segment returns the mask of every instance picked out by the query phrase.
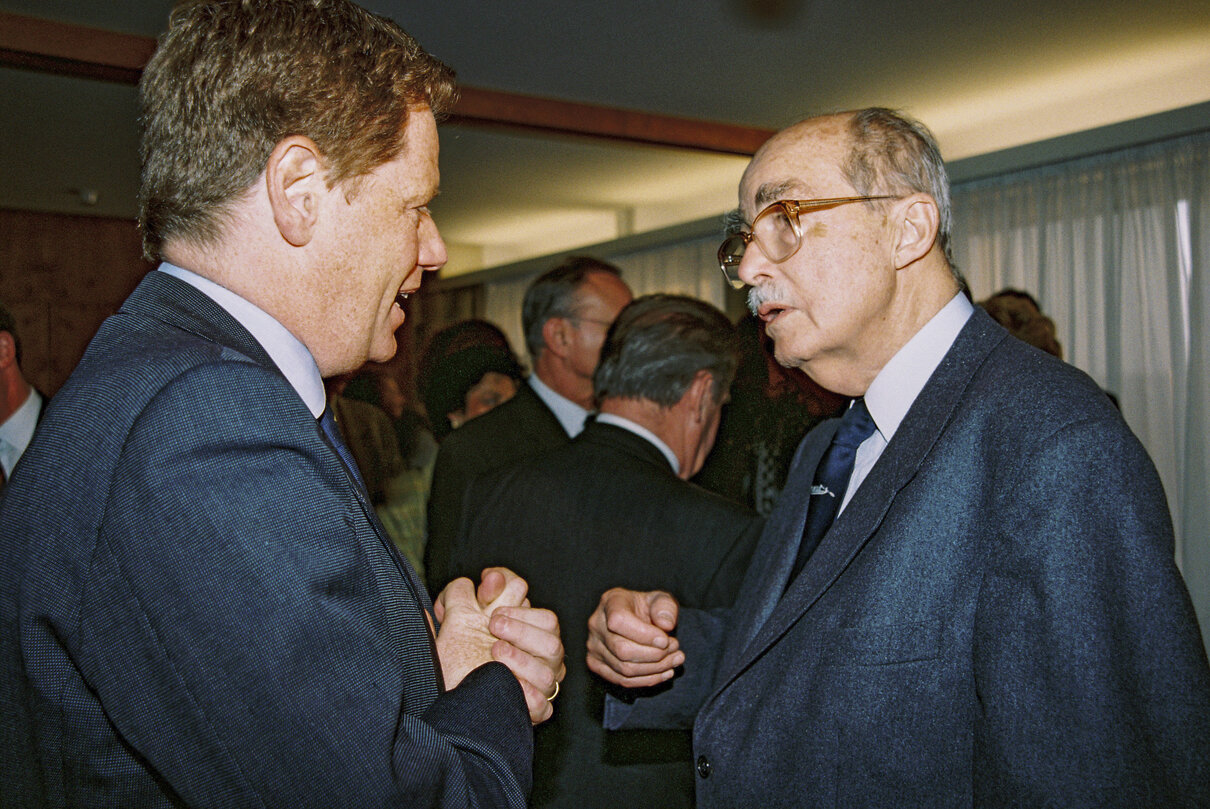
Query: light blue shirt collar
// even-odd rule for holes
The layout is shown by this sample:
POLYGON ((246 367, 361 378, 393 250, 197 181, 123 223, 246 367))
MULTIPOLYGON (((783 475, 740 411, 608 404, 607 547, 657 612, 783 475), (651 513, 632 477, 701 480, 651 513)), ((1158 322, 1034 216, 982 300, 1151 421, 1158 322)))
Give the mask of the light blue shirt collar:
POLYGON ((892 358, 882 369, 871 384, 864 397, 866 405, 879 431, 887 443, 891 440, 915 400, 952 345, 973 311, 973 306, 960 292, 924 325, 892 358))
POLYGON ((307 347, 278 321, 256 305, 224 287, 189 270, 164 262, 157 269, 189 284, 212 299, 242 325, 265 350, 315 417, 320 418, 326 405, 326 397, 319 369, 307 347))
POLYGON ((588 411, 555 391, 539 379, 536 373, 529 375, 528 383, 541 400, 547 405, 570 437, 574 437, 582 431, 588 411))
POLYGON ((10 475, 17 461, 27 448, 36 429, 42 398, 37 391, 31 388, 25 400, 0 427, 0 463, 3 467, 6 476, 10 475))
POLYGON ((636 422, 612 413, 599 413, 595 419, 597 423, 610 424, 625 429, 649 441, 663 454, 670 464, 675 474, 679 475, 679 462, 670 448, 654 433, 636 422))
POLYGON ((858 447, 853 469, 838 514, 844 510, 891 440, 917 397, 947 353, 973 311, 973 306, 960 292, 935 315, 899 350, 877 375, 864 396, 865 403, 878 429, 858 447))

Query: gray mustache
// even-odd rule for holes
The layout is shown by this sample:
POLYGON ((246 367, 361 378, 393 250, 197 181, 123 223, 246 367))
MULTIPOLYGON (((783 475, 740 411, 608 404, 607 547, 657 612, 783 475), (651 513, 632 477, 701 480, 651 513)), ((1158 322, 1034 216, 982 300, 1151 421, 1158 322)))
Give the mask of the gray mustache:
POLYGON ((750 312, 755 316, 759 316, 759 309, 765 303, 771 300, 785 299, 779 289, 769 284, 750 287, 747 299, 747 305, 750 312))

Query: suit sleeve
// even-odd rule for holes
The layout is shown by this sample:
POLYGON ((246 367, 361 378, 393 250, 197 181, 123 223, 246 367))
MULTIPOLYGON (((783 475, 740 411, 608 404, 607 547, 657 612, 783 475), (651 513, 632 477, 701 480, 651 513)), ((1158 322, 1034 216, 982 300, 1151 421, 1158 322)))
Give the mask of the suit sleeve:
POLYGON ((399 577, 316 430, 309 430, 308 414, 281 378, 249 363, 225 363, 196 369, 165 388, 134 423, 114 479, 81 618, 84 640, 80 665, 121 738, 189 806, 523 806, 530 782, 532 734, 521 689, 506 667, 492 662, 476 670, 457 688, 438 694, 434 652, 417 601, 399 602, 399 577))
POLYGON ((1210 677, 1192 606, 1173 560, 1172 531, 1162 487, 1147 455, 1124 425, 1091 420, 1072 424, 1040 440, 1001 499, 1006 511, 986 555, 991 561, 977 604, 973 658, 978 704, 974 741, 975 803, 984 806, 1189 806, 1210 804, 1210 677))
POLYGON ((607 730, 640 729, 691 729, 697 712, 710 693, 723 645, 728 609, 704 610, 681 608, 676 635, 686 656, 686 663, 670 683, 652 688, 638 689, 612 688, 606 700, 603 724, 607 730))

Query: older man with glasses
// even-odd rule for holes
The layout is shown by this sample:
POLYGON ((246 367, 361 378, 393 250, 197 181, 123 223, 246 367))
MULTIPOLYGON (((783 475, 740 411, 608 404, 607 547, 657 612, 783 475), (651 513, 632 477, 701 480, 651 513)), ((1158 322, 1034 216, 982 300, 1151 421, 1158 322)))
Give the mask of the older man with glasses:
POLYGON ((800 447, 781 499, 770 516, 736 602, 722 613, 682 609, 668 593, 609 590, 590 620, 589 667, 615 685, 660 687, 606 705, 609 727, 693 727, 697 806, 1189 806, 1210 804, 1210 670, 1187 592, 1173 561, 1173 530, 1158 475, 1145 451, 1092 379, 1055 358, 1015 340, 967 300, 949 250, 950 215, 945 168, 930 132, 889 109, 870 109, 807 120, 778 134, 757 153, 741 180, 739 222, 718 252, 728 281, 750 285, 749 306, 766 324, 780 362, 800 368, 825 387, 855 398, 846 415, 812 430, 800 447))

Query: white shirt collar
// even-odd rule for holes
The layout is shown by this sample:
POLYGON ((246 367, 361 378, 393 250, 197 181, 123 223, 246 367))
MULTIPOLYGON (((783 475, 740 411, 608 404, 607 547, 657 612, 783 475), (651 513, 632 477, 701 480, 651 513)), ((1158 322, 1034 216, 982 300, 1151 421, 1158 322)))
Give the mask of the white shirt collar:
POLYGON ((6 476, 10 474, 17 461, 27 448, 36 428, 42 399, 41 395, 31 387, 30 391, 25 400, 0 427, 0 465, 3 465, 6 476))
POLYGON ((569 436, 574 437, 582 431, 588 411, 555 391, 543 382, 535 372, 528 377, 528 383, 541 400, 549 407, 569 436))
POLYGON ((212 299, 240 323, 265 350, 315 417, 320 417, 326 405, 326 397, 320 372, 309 349, 277 320, 254 304, 224 287, 189 270, 164 262, 157 269, 189 284, 212 299))
POLYGON ((599 423, 610 424, 627 430, 649 441, 663 454, 670 464, 675 474, 679 475, 679 462, 670 448, 654 433, 636 422, 612 413, 599 413, 595 420, 599 423))
POLYGON ((913 403, 950 348, 973 311, 973 306, 960 292, 924 325, 892 358, 877 375, 864 396, 865 403, 876 425, 886 442, 890 441, 913 403))

